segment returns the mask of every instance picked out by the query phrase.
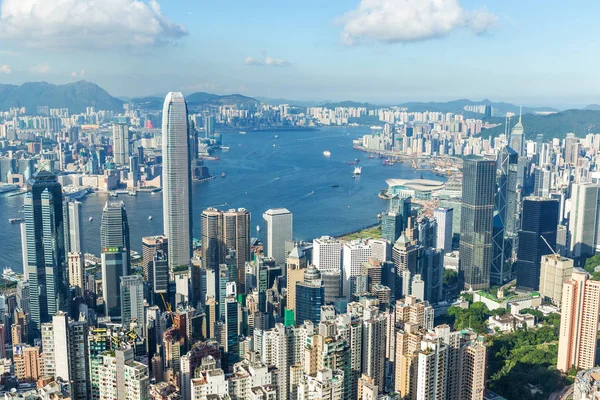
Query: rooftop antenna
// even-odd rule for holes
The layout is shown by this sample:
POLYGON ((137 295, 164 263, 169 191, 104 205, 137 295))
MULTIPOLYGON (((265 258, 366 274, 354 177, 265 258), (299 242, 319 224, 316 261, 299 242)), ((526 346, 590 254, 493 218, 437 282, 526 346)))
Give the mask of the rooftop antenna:
POLYGON ((522 114, 522 106, 521 104, 520 109, 519 121, 521 124, 522 114))

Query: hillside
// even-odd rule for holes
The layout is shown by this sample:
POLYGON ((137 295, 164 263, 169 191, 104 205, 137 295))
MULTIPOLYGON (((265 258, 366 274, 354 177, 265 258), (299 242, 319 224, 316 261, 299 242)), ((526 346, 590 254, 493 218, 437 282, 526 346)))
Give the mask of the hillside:
MULTIPOLYGON (((189 108, 192 109, 207 107, 217 107, 223 105, 236 105, 241 107, 256 106, 261 103, 259 100, 238 94, 224 95, 217 95, 204 92, 198 92, 186 95, 184 95, 189 108)), ((164 98, 153 96, 145 97, 131 99, 130 103, 136 108, 148 110, 158 110, 162 109, 164 98)))
POLYGON ((97 109, 120 111, 123 109, 123 101, 113 97, 106 91, 94 83, 83 81, 80 81, 62 85, 55 85, 45 82, 31 82, 25 83, 19 86, 15 85, 6 85, 0 84, 0 110, 7 110, 12 107, 24 107, 31 113, 36 113, 37 106, 48 106, 52 108, 68 108, 71 113, 78 113, 85 112, 86 107, 94 107, 97 109))
MULTIPOLYGON (((572 109, 548 115, 524 114, 522 120, 525 130, 526 138, 533 140, 538 133, 543 134, 546 140, 553 138, 564 138, 568 132, 574 132, 578 137, 583 137, 589 133, 600 133, 600 111, 572 109)), ((486 121, 503 124, 495 128, 482 131, 481 135, 486 137, 491 136, 495 137, 504 132, 504 118, 493 118, 486 121)), ((518 122, 518 117, 511 119, 511 127, 518 122)))

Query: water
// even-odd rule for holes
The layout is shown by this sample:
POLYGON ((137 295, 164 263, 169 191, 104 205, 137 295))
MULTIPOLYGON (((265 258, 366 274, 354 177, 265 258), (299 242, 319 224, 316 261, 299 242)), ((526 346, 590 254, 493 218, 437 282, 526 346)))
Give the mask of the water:
MULTIPOLYGON (((352 140, 369 132, 368 128, 331 127, 316 131, 266 132, 250 132, 245 135, 225 132, 222 143, 230 147, 230 151, 220 153, 220 161, 206 161, 206 165, 217 178, 204 183, 193 183, 193 201, 194 237, 200 237, 200 214, 206 207, 215 207, 223 209, 244 207, 252 213, 253 237, 257 225, 263 226, 262 213, 270 208, 285 207, 293 213, 294 238, 307 240, 324 235, 336 235, 359 229, 377 222, 376 215, 386 209, 387 202, 376 197, 380 190, 386 186, 385 180, 391 178, 418 178, 441 179, 429 172, 416 172, 408 165, 396 163, 393 167, 384 166, 378 158, 368 159, 366 154, 352 149, 352 140), (346 163, 360 157, 363 175, 353 180, 352 176, 354 166, 346 163), (322 155, 326 149, 332 153, 329 159, 322 155), (221 172, 226 172, 226 178, 221 178, 221 172)), ((139 193, 138 196, 119 195, 118 199, 123 201, 128 212, 132 250, 141 251, 141 237, 162 233, 162 194, 139 193)), ((23 196, 8 197, 1 196, 0 204, 0 267, 7 265, 17 271, 22 271, 20 230, 18 224, 10 225, 7 218, 18 217, 23 201, 23 196)), ((81 199, 84 222, 84 251, 99 255, 100 251, 100 222, 103 205, 108 198, 107 194, 92 194, 81 199)))

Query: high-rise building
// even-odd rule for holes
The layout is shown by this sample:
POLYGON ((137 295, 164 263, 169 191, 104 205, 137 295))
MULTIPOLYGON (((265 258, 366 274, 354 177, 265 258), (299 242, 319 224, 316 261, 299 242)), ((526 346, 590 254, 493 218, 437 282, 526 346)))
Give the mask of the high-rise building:
POLYGON ((344 386, 344 372, 338 369, 334 370, 328 368, 324 368, 317 371, 317 373, 313 375, 304 374, 298 388, 298 398, 307 399, 317 399, 340 400, 345 399, 344 386))
MULTIPOLYGON (((375 383, 381 392, 383 392, 385 385, 386 324, 387 320, 385 316, 368 311, 372 315, 363 317, 363 328, 362 337, 363 341, 362 350, 362 373, 374 379, 375 383)), ((368 315, 367 311, 365 314, 368 315)))
POLYGON ((292 213, 288 210, 284 208, 268 209, 263 215, 265 230, 265 238, 264 242, 265 248, 265 254, 275 260, 277 264, 282 265, 285 263, 285 241, 292 241, 293 223, 292 213))
POLYGON ((405 233, 403 233, 396 242, 392 250, 392 258, 395 268, 395 272, 394 295, 396 300, 400 299, 410 294, 410 282, 415 274, 417 274, 419 269, 418 260, 422 251, 422 247, 411 241, 405 233))
POLYGON ((239 345, 240 325, 240 316, 239 305, 236 298, 236 286, 235 282, 232 282, 227 285, 225 300, 225 341, 224 351, 227 353, 227 366, 232 367, 235 362, 239 361, 240 355, 239 345))
POLYGON ((129 164, 130 148, 130 140, 129 127, 126 120, 121 120, 113 125, 113 152, 114 160, 117 165, 121 165, 125 166, 129 164))
POLYGON ((127 216, 123 202, 112 202, 108 201, 103 209, 101 227, 101 247, 102 251, 101 255, 102 269, 102 289, 105 307, 105 315, 113 317, 121 317, 120 278, 129 274, 130 268, 130 237, 127 216))
POLYGON ((496 168, 495 162, 479 158, 466 158, 463 163, 463 177, 461 219, 460 256, 460 269, 463 275, 464 283, 466 288, 475 290, 488 288, 490 284, 490 270, 492 259, 492 225, 493 221, 496 168))
POLYGON ((571 278, 573 270, 573 260, 559 255, 550 254, 541 256, 541 263, 540 284, 539 292, 545 299, 549 300, 554 304, 560 307, 562 296, 563 286, 566 281, 571 278))
POLYGON ((388 241, 392 244, 396 241, 401 234, 404 226, 403 221, 403 216, 399 213, 395 211, 388 211, 381 215, 382 238, 388 241))
POLYGON ((441 207, 434 210, 434 217, 437 223, 437 232, 436 247, 446 253, 452 251, 452 238, 453 234, 452 232, 453 212, 453 208, 443 208, 441 207))
POLYGON ((519 234, 518 259, 516 265, 517 289, 525 291, 535 291, 539 290, 540 279, 541 259, 542 255, 554 253, 556 246, 556 241, 559 205, 558 201, 551 199, 531 196, 523 198, 523 207, 522 228, 519 234))
POLYGON ((36 288, 30 292, 30 312, 32 325, 33 337, 37 337, 42 323, 49 322, 54 314, 65 307, 67 299, 67 287, 65 265, 66 259, 63 216, 62 188, 54 175, 46 171, 38 171, 28 183, 28 192, 25 197, 24 204, 24 210, 26 237, 27 270, 26 274, 31 288, 36 288))
POLYGON ((162 235, 158 235, 156 236, 150 236, 142 238, 142 258, 144 275, 144 279, 152 283, 153 275, 152 267, 156 251, 162 251, 164 257, 167 262, 168 240, 166 236, 162 235))
POLYGON ((522 124, 522 118, 523 117, 519 116, 519 120, 517 124, 512 128, 510 137, 510 141, 509 145, 519 156, 523 156, 524 154, 525 137, 524 132, 524 128, 522 124))
POLYGON ((169 92, 166 97, 163 108, 162 135, 162 148, 163 166, 162 170, 163 190, 163 210, 164 232, 168 239, 168 256, 169 268, 172 272, 174 268, 189 265, 192 253, 192 217, 191 194, 191 165, 188 142, 188 116, 187 105, 182 94, 177 92, 169 92))
POLYGON ((565 373, 573 367, 579 369, 588 369, 595 366, 597 343, 597 337, 600 309, 600 282, 590 280, 587 272, 579 268, 574 268, 570 279, 564 283, 562 294, 561 315, 561 325, 560 323, 557 369, 565 373))
POLYGON ((596 217, 599 188, 597 184, 589 182, 572 183, 570 204, 571 206, 569 221, 570 247, 570 257, 575 258, 593 255, 595 250, 596 217))
POLYGON ((39 346, 32 347, 28 346, 16 345, 13 348, 13 359, 15 375, 19 380, 21 382, 30 382, 32 383, 37 382, 42 373, 39 346))
POLYGON ((246 294, 246 270, 245 263, 250 260, 250 238, 251 240, 250 212, 240 207, 239 209, 233 209, 223 212, 223 237, 222 242, 224 247, 220 253, 223 257, 219 264, 225 262, 225 256, 230 248, 236 250, 237 268, 237 292, 241 294, 246 294))
POLYGON ((342 270, 343 276, 343 296, 348 297, 354 292, 354 279, 361 274, 363 263, 367 262, 372 255, 372 248, 365 242, 360 240, 356 240, 345 244, 344 243, 343 252, 342 270))
POLYGON ((121 306, 121 320, 123 325, 127 327, 133 322, 137 323, 137 331, 141 334, 144 324, 144 293, 143 277, 139 275, 120 276, 121 306))
POLYGON ((213 208, 208 208, 203 211, 201 215, 203 258, 203 266, 208 271, 214 271, 218 273, 220 265, 226 262, 227 255, 234 251, 236 256, 235 259, 236 264, 235 270, 237 285, 237 289, 239 293, 245 293, 246 279, 246 262, 250 261, 250 213, 246 210, 242 208, 238 209, 232 209, 224 212, 213 208))
POLYGON ((321 306, 324 305, 324 287, 321 278, 321 272, 312 265, 304 271, 304 281, 300 282, 296 282, 295 305, 295 311, 296 323, 300 325, 307 321, 311 321, 317 325, 321 318, 321 306))
POLYGON ((85 263, 83 254, 81 252, 73 253, 69 252, 67 257, 69 284, 72 287, 77 288, 77 293, 82 296, 85 288, 84 280, 85 278, 85 263))
POLYGON ((324 236, 313 240, 313 254, 312 263, 320 272, 341 272, 341 268, 342 246, 340 241, 328 236, 324 236))
POLYGON ((134 353, 132 347, 123 347, 115 350, 114 353, 105 353, 102 357, 102 362, 97 365, 97 374, 99 378, 99 395, 100 399, 148 399, 149 372, 147 365, 134 360, 134 353))
POLYGON ((83 224, 82 226, 83 220, 81 213, 82 203, 78 201, 65 201, 65 209, 64 211, 66 251, 72 253, 83 252, 83 224))

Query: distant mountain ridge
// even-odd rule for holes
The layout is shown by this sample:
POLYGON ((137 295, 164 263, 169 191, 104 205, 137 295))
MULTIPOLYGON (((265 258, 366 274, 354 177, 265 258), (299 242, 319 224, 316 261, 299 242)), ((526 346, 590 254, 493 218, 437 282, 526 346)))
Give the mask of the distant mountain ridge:
POLYGON ((111 96, 108 92, 97 85, 93 83, 85 81, 79 81, 62 85, 56 85, 45 82, 29 82, 19 85, 0 84, 0 110, 7 110, 13 107, 25 107, 29 113, 35 114, 38 106, 47 106, 51 108, 67 108, 73 113, 78 113, 85 112, 86 107, 93 107, 104 110, 123 111, 123 101, 111 96))
MULTIPOLYGON (((193 109, 198 107, 207 106, 235 105, 242 106, 254 105, 258 106, 262 103, 257 99, 239 94, 219 95, 202 92, 195 92, 185 96, 185 98, 189 108, 193 109)), ((156 96, 134 98, 130 100, 131 104, 138 108, 150 110, 158 110, 162 109, 164 98, 156 96)))

